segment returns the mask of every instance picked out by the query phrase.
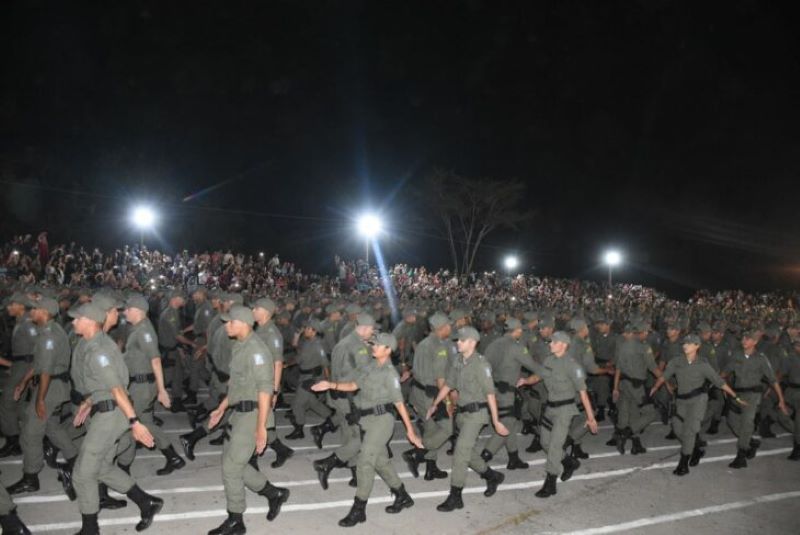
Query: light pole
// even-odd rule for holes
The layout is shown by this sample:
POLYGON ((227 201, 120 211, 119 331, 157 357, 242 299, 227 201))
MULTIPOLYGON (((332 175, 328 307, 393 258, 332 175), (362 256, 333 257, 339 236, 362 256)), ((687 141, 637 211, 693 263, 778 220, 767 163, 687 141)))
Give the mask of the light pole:
POLYGON ((369 257, 370 241, 378 236, 383 231, 383 224, 380 218, 376 214, 368 213, 361 216, 357 221, 357 229, 360 235, 365 238, 365 255, 367 266, 369 266, 369 257))
POLYGON ((503 263, 509 277, 513 271, 518 267, 519 263, 519 259, 514 255, 506 256, 503 263))
POLYGON ((144 246, 144 232, 153 228, 156 220, 156 214, 149 206, 139 206, 134 208, 131 214, 131 220, 134 226, 140 230, 140 246, 144 246))
POLYGON ((605 253, 604 257, 604 261, 608 268, 608 280, 609 288, 611 288, 613 283, 612 274, 613 268, 617 266, 621 263, 622 259, 622 254, 615 250, 610 250, 605 253))

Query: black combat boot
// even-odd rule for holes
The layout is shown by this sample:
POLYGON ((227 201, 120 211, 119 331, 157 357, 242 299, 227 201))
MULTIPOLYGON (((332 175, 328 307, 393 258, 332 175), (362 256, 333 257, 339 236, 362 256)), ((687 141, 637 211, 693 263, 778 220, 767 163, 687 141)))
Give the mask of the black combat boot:
POLYGON ((764 416, 761 420, 759 424, 759 434, 762 439, 772 438, 776 438, 775 434, 771 429, 772 419, 768 416, 764 416))
POLYGON ((438 468, 435 460, 426 460, 426 472, 424 478, 425 481, 431 481, 437 479, 444 479, 448 477, 448 473, 438 468))
POLYGON ((319 480, 323 490, 328 490, 328 478, 331 472, 334 468, 347 466, 334 453, 328 457, 314 461, 313 466, 318 475, 319 480))
POLYGON ((715 419, 713 420, 712 420, 709 426, 707 433, 709 435, 716 435, 719 431, 719 427, 720 421, 715 419))
POLYGON ((561 480, 565 482, 569 480, 572 476, 575 470, 577 470, 581 465, 579 460, 572 456, 568 455, 562 461, 563 470, 561 476, 561 480))
POLYGON ((524 420, 523 425, 521 432, 522 435, 527 435, 534 434, 535 432, 535 422, 532 420, 524 420))
POLYGON ((403 484, 397 489, 390 489, 395 498, 393 503, 385 508, 386 513, 395 514, 401 512, 403 509, 412 507, 414 505, 414 501, 408 493, 403 484))
POLYGON ((127 495, 140 509, 140 520, 135 527, 136 531, 139 532, 146 530, 152 523, 154 516, 160 512, 163 506, 163 499, 145 493, 145 492, 135 484, 128 492, 127 495))
POLYGON ((647 449, 642 445, 640 436, 635 436, 631 438, 632 442, 632 446, 630 452, 633 455, 643 454, 647 452, 647 449))
POLYGON ((675 440, 678 438, 673 429, 670 429, 669 433, 665 437, 666 440, 675 440))
POLYGON ((99 527, 98 523, 97 514, 82 514, 82 526, 80 531, 74 535, 100 535, 99 527))
POLYGON ((254 452, 249 459, 248 463, 254 470, 259 471, 260 471, 258 463, 258 454, 254 452))
POLYGON ((336 428, 329 416, 322 424, 315 426, 311 427, 311 431, 314 442, 318 449, 322 449, 322 444, 325 434, 334 431, 336 428))
POLYGON ((75 501, 77 497, 73 486, 72 477, 72 471, 76 458, 72 458, 63 463, 59 463, 57 467, 58 474, 64 490, 70 501, 75 501))
POLYGON ((547 473, 546 478, 543 485, 541 489, 535 493, 535 496, 541 498, 547 498, 557 493, 556 482, 557 476, 553 474, 547 473))
POLYGON ((512 452, 508 452, 508 459, 507 468, 508 470, 525 469, 529 469, 529 463, 524 462, 520 459, 518 451, 514 451, 512 452))
POLYGON ((599 406, 596 413, 595 418, 597 422, 601 422, 605 421, 606 418, 605 413, 605 407, 603 406, 599 406))
POLYGON ((746 456, 748 460, 755 458, 757 452, 760 447, 761 443, 760 441, 755 439, 751 439, 750 443, 750 447, 746 451, 746 456))
POLYGON ((730 468, 739 469, 747 467, 747 450, 742 449, 738 449, 737 454, 734 460, 728 465, 730 468))
POLYGON ((573 444, 572 449, 571 447, 572 456, 578 459, 589 459, 589 454, 585 452, 582 448, 580 444, 573 444))
POLYGON ((114 510, 126 507, 127 505, 127 501, 122 499, 116 499, 111 497, 108 492, 108 487, 103 483, 99 483, 98 485, 99 503, 100 509, 114 510))
POLYGON ((59 449, 53 444, 46 435, 43 440, 43 449, 44 459, 48 467, 55 469, 57 466, 57 457, 59 449))
POLYGON ((294 450, 284 444, 278 439, 268 446, 275 451, 276 455, 276 459, 269 465, 273 468, 278 468, 282 466, 286 461, 294 455, 294 450))
POLYGON ((186 396, 183 400, 183 404, 187 406, 194 406, 198 404, 196 392, 191 390, 187 390, 186 396))
POLYGON ((632 437, 633 434, 631 428, 626 428, 621 431, 616 440, 616 448, 620 455, 624 455, 627 440, 632 437))
POLYGON ((437 510, 441 512, 450 512, 457 509, 462 509, 464 506, 462 498, 462 488, 460 487, 451 486, 449 495, 445 501, 437 506, 437 510))
POLYGON ((21 447, 19 443, 19 435, 15 435, 11 436, 6 436, 5 441, 4 447, 0 448, 0 458, 12 456, 18 456, 22 454, 21 447))
POLYGON ((242 513, 234 513, 228 512, 228 517, 221 525, 214 529, 209 531, 207 535, 244 535, 246 532, 246 528, 243 519, 242 513))
POLYGON ((795 442, 793 446, 793 448, 788 458, 786 459, 794 461, 800 460, 800 443, 796 442, 795 442))
POLYGON ((353 466, 354 467, 350 467, 351 474, 351 478, 348 483, 349 486, 353 488, 357 488, 357 467, 353 466))
POLYGON ((173 413, 186 412, 186 408, 183 403, 182 400, 178 399, 174 399, 171 403, 170 411, 173 413))
POLYGON ((213 439, 209 440, 209 445, 216 446, 220 446, 224 444, 224 443, 229 437, 227 430, 223 430, 218 436, 213 439))
POLYGON ((187 411, 187 415, 189 419, 190 427, 195 428, 204 420, 210 415, 210 411, 202 405, 195 410, 191 411, 187 411))
POLYGON ((4 515, 0 515, 0 526, 4 535, 29 535, 31 533, 27 527, 17 515, 15 508, 8 513, 4 515))
POLYGON ((524 450, 529 453, 536 453, 543 450, 540 440, 540 436, 537 434, 535 434, 530 445, 524 450))
POLYGON ((10 486, 6 489, 10 495, 14 495, 19 494, 38 491, 40 488, 38 474, 33 474, 23 473, 22 478, 18 481, 10 486))
POLYGON ((362 500, 356 497, 353 505, 348 515, 339 521, 338 525, 342 527, 352 527, 358 524, 366 521, 366 514, 365 510, 367 502, 366 500, 362 500))
POLYGON ((161 450, 166 459, 166 463, 164 467, 156 471, 157 475, 167 475, 176 470, 183 468, 186 463, 177 453, 171 444, 168 448, 161 450))
POLYGON ((195 461, 194 449, 198 441, 208 435, 203 427, 197 427, 190 433, 178 436, 184 451, 186 458, 192 461, 195 461))
POLYGON ((689 466, 693 467, 698 465, 701 458, 705 455, 705 451, 703 450, 698 436, 696 440, 694 448, 689 461, 689 466))
POLYGON ((676 468, 672 473, 679 476, 685 475, 689 473, 689 467, 690 455, 681 454, 678 466, 676 468))
POLYGON ((268 502, 268 512, 266 516, 267 520, 270 521, 274 520, 280 512, 282 505, 289 499, 290 493, 289 489, 274 486, 268 481, 263 489, 258 492, 258 494, 267 498, 268 502))
POLYGON ((483 495, 486 497, 490 497, 494 495, 499 485, 504 481, 505 477, 503 473, 495 471, 488 467, 484 473, 480 474, 481 478, 485 480, 487 485, 483 495))
POLYGON ((290 440, 296 440, 305 438, 304 430, 302 425, 295 424, 293 431, 289 434, 285 436, 285 439, 290 440))
POLYGON ((411 449, 403 452, 401 456, 408 466, 410 472, 414 478, 418 478, 419 474, 418 465, 424 460, 425 450, 421 450, 416 448, 411 449))

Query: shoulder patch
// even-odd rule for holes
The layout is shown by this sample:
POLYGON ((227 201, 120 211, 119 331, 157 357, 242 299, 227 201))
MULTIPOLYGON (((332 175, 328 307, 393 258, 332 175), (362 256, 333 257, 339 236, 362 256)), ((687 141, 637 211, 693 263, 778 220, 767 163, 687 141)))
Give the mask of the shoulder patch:
POLYGON ((491 378, 492 377, 491 372, 491 370, 489 366, 485 367, 485 372, 487 376, 491 378))
POLYGON ((281 343, 279 339, 277 338, 274 339, 274 344, 276 348, 280 348, 281 343))
POLYGON ((575 370, 575 374, 578 379, 581 379, 585 377, 584 371, 583 368, 579 367, 576 367, 575 370))
POLYGON ((448 354, 447 350, 445 349, 438 351, 436 355, 439 357, 446 357, 448 354))
POLYGON ((53 350, 54 348, 54 342, 52 339, 48 339, 47 341, 46 339, 45 348, 47 350, 53 350))
POLYGON ((144 334, 144 338, 145 342, 150 343, 153 341, 151 334, 149 332, 145 332, 144 334))
POLYGON ((254 354, 253 358, 255 365, 264 365, 265 363, 265 359, 264 355, 257 353, 255 354, 254 354))
POLYGON ((31 336, 35 336, 37 335, 37 331, 35 327, 29 327, 29 333, 31 336))
POLYGON ((108 356, 104 355, 99 355, 97 359, 101 367, 106 367, 110 365, 110 360, 108 356))
POLYGON ((392 380, 394 381, 394 385, 396 389, 400 389, 400 383, 399 378, 396 377, 392 380))

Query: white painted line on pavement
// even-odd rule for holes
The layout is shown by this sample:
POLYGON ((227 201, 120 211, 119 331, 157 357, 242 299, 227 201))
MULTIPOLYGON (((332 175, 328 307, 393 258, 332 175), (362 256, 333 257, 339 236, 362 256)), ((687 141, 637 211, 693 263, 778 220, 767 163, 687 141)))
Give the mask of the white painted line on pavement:
POLYGON ((789 499, 800 498, 800 490, 788 492, 759 496, 751 499, 695 509, 640 519, 617 524, 566 532, 562 535, 601 535, 636 529, 658 524, 678 521, 690 518, 729 511, 759 504, 780 501, 789 499))

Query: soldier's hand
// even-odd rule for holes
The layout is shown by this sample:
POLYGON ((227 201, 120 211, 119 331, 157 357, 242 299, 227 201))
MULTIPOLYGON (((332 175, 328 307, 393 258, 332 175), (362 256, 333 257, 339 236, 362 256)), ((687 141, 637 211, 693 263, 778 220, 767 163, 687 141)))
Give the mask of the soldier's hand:
POLYGON ((505 425, 501 422, 500 421, 496 421, 495 423, 494 421, 494 428, 497 434, 503 437, 505 437, 509 435, 509 431, 505 425))
POLYGON ((209 419, 209 429, 216 427, 218 425, 224 414, 224 411, 220 411, 220 407, 211 412, 209 419))
POLYGON ((410 443, 419 449, 423 449, 423 445, 421 440, 417 434, 412 430, 411 432, 407 434, 407 437, 410 443))
POLYGON ((260 427, 256 430, 256 454, 261 455, 265 449, 267 444, 267 432, 266 428, 260 427))
POLYGON ((658 390, 654 387, 650 390, 648 398, 649 397, 652 398, 655 394, 657 391, 658 390))
POLYGON ((311 386, 311 390, 315 392, 323 392, 330 389, 331 384, 329 381, 323 380, 311 386))
POLYGON ((80 427, 85 421, 89 415, 91 410, 91 401, 84 401, 80 406, 77 412, 74 417, 73 422, 74 427, 80 427))
POLYGON ((425 420, 430 420, 435 412, 436 410, 436 405, 431 405, 426 413, 425 420))
POLYGON ((517 382, 516 383, 516 388, 520 388, 526 386, 527 384, 525 378, 518 378, 517 382))
POLYGON ((614 389, 612 393, 612 399, 615 403, 618 402, 620 396, 620 392, 618 389, 614 389))
POLYGON ((587 419, 586 426, 590 431, 593 435, 598 433, 598 426, 597 422, 593 417, 591 420, 587 419))
POLYGON ((404 383, 410 379, 411 375, 410 371, 408 369, 404 370, 400 378, 400 383, 404 383))
POLYGON ((169 395, 166 390, 160 390, 158 394, 157 398, 164 408, 169 409, 171 408, 171 400, 169 395))
POLYGON ((785 401, 778 404, 779 411, 780 410, 784 415, 788 416, 790 415, 790 411, 785 402, 785 401))
POLYGON ((45 400, 37 400, 36 405, 36 411, 37 417, 44 422, 47 418, 45 400))
POLYGON ((154 448, 154 439, 152 435, 148 429, 140 422, 136 422, 131 426, 131 430, 133 438, 148 448, 154 448))
POLYGON ((21 398, 25 390, 25 385, 21 383, 14 388, 14 390, 13 397, 15 401, 19 401, 21 398))

